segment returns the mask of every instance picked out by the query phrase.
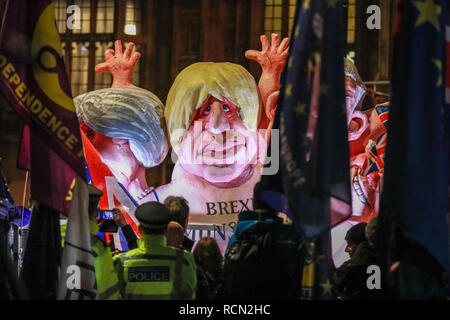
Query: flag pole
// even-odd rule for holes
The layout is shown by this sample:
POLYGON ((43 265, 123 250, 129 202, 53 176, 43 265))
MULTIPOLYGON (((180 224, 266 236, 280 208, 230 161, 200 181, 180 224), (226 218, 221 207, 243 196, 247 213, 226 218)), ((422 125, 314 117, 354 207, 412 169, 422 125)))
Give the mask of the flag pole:
POLYGON ((8 11, 10 0, 6 0, 3 13, 2 20, 0 27, 0 40, 3 39, 4 25, 7 10, 8 11))
POLYGON ((23 195, 21 213, 21 221, 18 231, 19 229, 18 236, 18 252, 19 250, 18 259, 18 276, 20 276, 20 271, 22 263, 22 254, 23 250, 22 245, 23 247, 22 238, 23 218, 25 205, 25 201, 27 188, 28 182, 29 171, 27 170, 26 172, 24 188, 23 195))

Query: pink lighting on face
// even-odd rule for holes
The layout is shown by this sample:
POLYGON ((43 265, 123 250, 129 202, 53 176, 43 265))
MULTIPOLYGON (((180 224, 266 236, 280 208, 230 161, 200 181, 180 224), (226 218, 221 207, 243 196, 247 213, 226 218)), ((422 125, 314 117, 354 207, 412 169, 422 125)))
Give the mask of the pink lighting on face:
POLYGON ((214 185, 221 187, 226 185, 227 188, 240 185, 249 179, 258 161, 258 149, 262 151, 257 144, 264 141, 263 137, 258 134, 247 129, 243 123, 239 114, 239 109, 234 103, 223 97, 221 101, 211 96, 196 112, 193 117, 193 122, 180 146, 178 154, 181 167, 187 172, 203 179, 214 185))

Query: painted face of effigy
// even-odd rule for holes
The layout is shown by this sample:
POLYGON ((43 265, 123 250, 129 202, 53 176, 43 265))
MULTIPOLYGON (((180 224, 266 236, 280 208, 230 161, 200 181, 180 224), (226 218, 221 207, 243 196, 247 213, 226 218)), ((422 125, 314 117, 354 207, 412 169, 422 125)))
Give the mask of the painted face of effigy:
POLYGON ((195 63, 184 69, 177 77, 169 92, 166 104, 165 117, 172 147, 176 154, 179 162, 178 167, 183 173, 220 188, 233 188, 242 185, 252 177, 255 169, 262 160, 266 153, 264 135, 257 132, 257 125, 261 108, 261 103, 256 83, 253 77, 241 66, 229 63, 209 63, 195 63))
POLYGON ((220 100, 211 96, 193 114, 192 121, 186 136, 181 143, 178 153, 180 164, 183 170, 217 187, 224 187, 228 188, 243 185, 252 175, 258 160, 258 142, 263 140, 256 131, 252 131, 246 128, 239 114, 239 107, 225 97, 220 100))

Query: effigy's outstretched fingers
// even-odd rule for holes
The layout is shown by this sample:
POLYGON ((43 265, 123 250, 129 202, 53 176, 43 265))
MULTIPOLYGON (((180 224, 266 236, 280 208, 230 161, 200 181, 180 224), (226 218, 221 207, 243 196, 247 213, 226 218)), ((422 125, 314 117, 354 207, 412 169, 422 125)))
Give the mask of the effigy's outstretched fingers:
POLYGON ((138 52, 132 52, 135 45, 133 42, 129 42, 124 52, 123 50, 122 43, 119 39, 114 42, 115 50, 109 49, 105 51, 105 61, 96 65, 95 70, 96 73, 102 73, 106 72, 110 73, 113 79, 112 87, 119 87, 128 86, 132 85, 131 80, 137 62, 142 55, 138 52))

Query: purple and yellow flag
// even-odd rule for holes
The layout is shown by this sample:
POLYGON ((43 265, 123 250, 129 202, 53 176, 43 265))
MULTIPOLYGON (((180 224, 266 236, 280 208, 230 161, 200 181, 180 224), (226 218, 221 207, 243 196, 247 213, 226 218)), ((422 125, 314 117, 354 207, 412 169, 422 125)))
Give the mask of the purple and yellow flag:
MULTIPOLYGON (((85 180, 84 156, 79 127, 62 56, 60 38, 55 22, 54 7, 51 1, 14 0, 7 2, 0 33, 0 92, 25 123, 31 130, 28 148, 30 161, 33 198, 59 211, 68 213, 71 198, 69 190, 77 174, 85 180)), ((27 145, 23 145, 20 150, 27 152, 27 145)))

